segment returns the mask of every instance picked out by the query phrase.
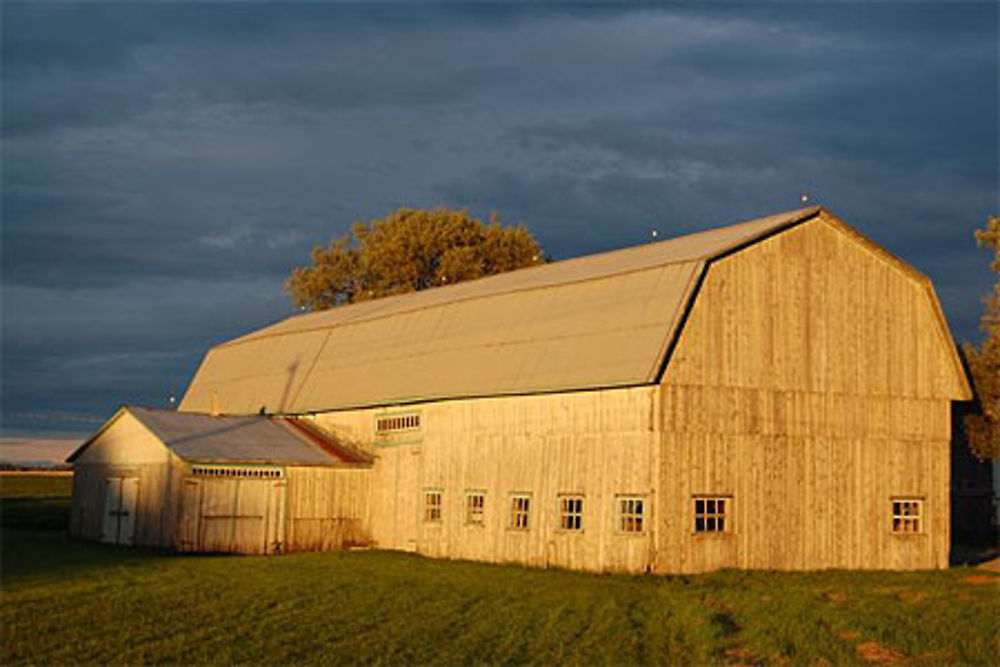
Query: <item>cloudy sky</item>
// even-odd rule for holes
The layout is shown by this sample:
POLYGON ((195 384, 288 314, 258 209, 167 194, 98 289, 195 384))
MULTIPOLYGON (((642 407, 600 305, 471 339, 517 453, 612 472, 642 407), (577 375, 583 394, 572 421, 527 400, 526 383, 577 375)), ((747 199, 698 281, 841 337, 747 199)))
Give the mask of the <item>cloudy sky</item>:
POLYGON ((976 341, 980 299, 990 285, 986 253, 975 249, 971 233, 998 209, 998 20, 996 3, 768 4, 625 8, 588 6, 336 6, 305 4, 4 4, 3 13, 2 419, 6 437, 91 431, 121 403, 164 405, 170 392, 183 390, 208 346, 291 314, 281 282, 313 245, 340 235, 357 219, 382 216, 401 206, 458 206, 526 223, 557 259, 645 242, 653 226, 667 236, 797 207, 803 191, 934 278, 956 338, 976 341))

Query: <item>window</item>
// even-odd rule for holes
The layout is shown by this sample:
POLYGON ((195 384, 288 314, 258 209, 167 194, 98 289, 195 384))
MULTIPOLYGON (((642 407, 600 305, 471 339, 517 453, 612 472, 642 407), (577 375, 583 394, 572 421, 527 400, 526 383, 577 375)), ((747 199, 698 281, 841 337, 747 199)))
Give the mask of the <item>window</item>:
POLYGON ((582 531, 583 496, 577 495, 559 495, 558 500, 560 522, 559 526, 561 530, 568 531, 582 531))
POLYGON ((531 498, 530 494, 511 494, 511 508, 509 520, 509 528, 517 530, 528 530, 530 525, 530 512, 531 498))
POLYGON ((892 503, 892 532, 898 534, 916 534, 922 532, 922 508, 923 500, 918 498, 893 498, 892 503))
POLYGON ((641 496, 618 496, 616 500, 618 507, 618 532, 623 533, 643 533, 645 528, 644 516, 645 498, 641 496))
POLYGON ((728 518, 728 513, 731 503, 731 497, 694 497, 694 533, 718 533, 727 532, 731 527, 728 518))
POLYGON ((199 465, 191 467, 191 474, 196 476, 207 477, 236 478, 249 478, 253 479, 276 478, 282 478, 282 470, 274 468, 243 467, 221 466, 204 466, 199 465))
POLYGON ((442 492, 439 490, 426 490, 424 493, 424 522, 440 522, 442 519, 442 492))
POLYGON ((485 492, 479 491, 470 491, 466 493, 466 502, 465 523, 471 525, 484 525, 485 492))
POLYGON ((421 424, 420 413, 409 413, 407 414, 400 414, 376 416, 375 421, 375 426, 376 432, 380 434, 419 429, 421 424))

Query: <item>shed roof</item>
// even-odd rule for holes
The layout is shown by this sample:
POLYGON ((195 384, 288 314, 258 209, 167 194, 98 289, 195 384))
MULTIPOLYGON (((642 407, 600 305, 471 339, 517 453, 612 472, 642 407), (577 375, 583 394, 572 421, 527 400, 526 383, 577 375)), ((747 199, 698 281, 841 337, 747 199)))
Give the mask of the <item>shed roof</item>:
POLYGON ((251 414, 263 407, 269 412, 301 413, 448 398, 530 393, 625 386, 655 382, 707 262, 757 240, 815 217, 822 208, 809 207, 663 241, 516 271, 459 284, 295 316, 214 347, 206 355, 181 404, 180 410, 251 414))
POLYGON ((67 459, 72 462, 99 437, 105 429, 124 413, 132 415, 167 447, 184 460, 195 462, 291 464, 313 466, 326 466, 369 462, 364 456, 322 429, 294 418, 257 415, 239 416, 214 415, 130 406, 125 406, 67 459))

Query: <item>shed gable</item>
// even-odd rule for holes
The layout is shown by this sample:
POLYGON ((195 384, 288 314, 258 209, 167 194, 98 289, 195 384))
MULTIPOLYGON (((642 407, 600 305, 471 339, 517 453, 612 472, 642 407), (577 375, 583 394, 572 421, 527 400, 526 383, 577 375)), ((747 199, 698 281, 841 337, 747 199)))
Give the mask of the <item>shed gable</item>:
POLYGON ((67 459, 76 464, 126 465, 162 464, 170 461, 171 452, 158 438, 126 409, 121 409, 96 433, 67 459))

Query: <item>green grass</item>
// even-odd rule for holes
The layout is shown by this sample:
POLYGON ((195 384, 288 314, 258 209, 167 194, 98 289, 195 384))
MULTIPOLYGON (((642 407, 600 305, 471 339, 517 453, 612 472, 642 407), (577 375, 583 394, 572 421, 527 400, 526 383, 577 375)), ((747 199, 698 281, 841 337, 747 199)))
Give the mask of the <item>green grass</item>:
POLYGON ((72 492, 72 483, 73 479, 71 475, 29 475, 7 474, 0 476, 0 496, 3 500, 25 498, 60 498, 68 500, 72 492))
POLYGON ((455 663, 654 663, 858 661, 857 645, 874 641, 917 662, 996 663, 1000 652, 1000 590, 995 583, 971 583, 966 578, 994 576, 971 568, 922 573, 773 573, 732 571, 688 577, 612 576, 440 561, 387 552, 320 553, 276 557, 178 556, 68 541, 62 532, 26 528, 22 525, 3 532, 3 595, 0 601, 1 663, 216 663, 220 662, 455 663))

